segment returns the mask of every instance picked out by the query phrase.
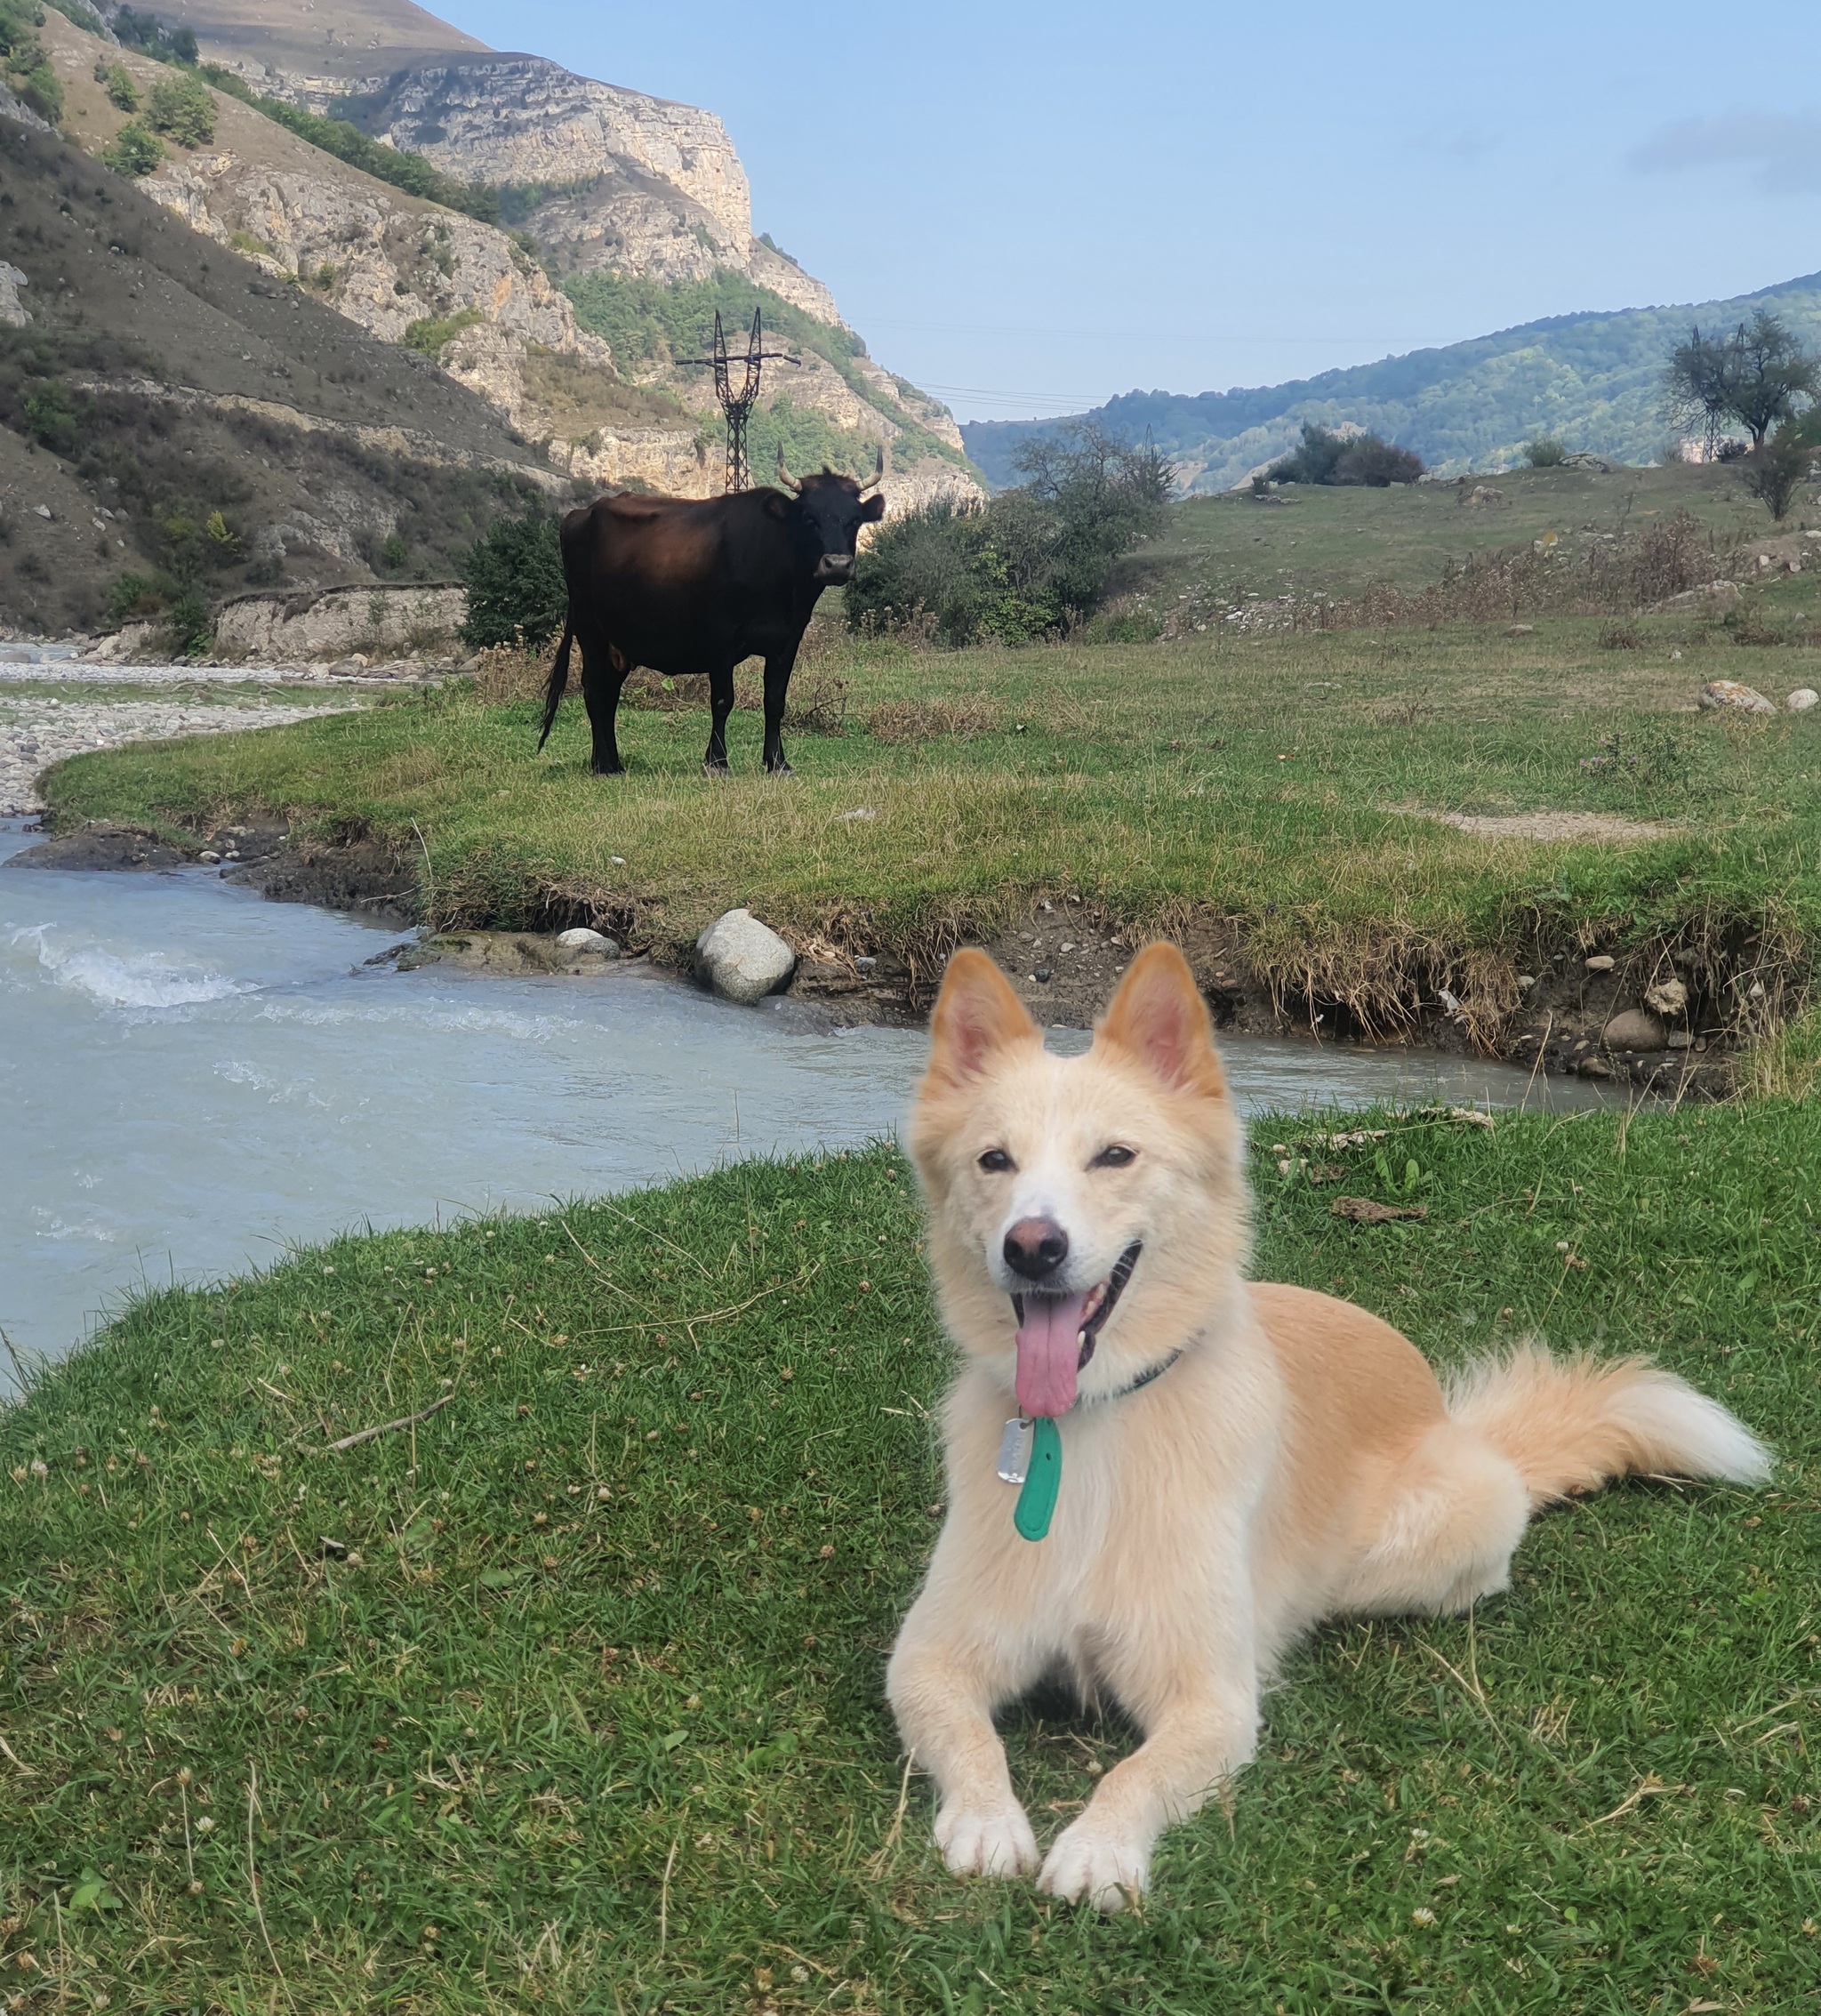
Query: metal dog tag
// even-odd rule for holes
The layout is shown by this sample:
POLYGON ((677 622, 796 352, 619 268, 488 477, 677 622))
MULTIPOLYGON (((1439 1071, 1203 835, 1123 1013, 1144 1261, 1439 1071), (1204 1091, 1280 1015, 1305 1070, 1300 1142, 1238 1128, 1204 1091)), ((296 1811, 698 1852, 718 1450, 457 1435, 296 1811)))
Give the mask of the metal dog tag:
POLYGON ((997 1459, 997 1474, 1003 1482, 1015 1485, 1023 1484, 1027 1474, 1034 1423, 1023 1418, 1015 1418, 1005 1423, 997 1459))

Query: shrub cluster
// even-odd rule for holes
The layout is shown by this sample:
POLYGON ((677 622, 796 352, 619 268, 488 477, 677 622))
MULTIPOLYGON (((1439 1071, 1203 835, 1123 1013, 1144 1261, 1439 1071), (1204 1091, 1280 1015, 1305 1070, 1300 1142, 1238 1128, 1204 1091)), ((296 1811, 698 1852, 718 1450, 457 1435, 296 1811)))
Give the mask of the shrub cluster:
POLYGON ((1270 482, 1382 487, 1416 481, 1424 473, 1424 464, 1414 452, 1396 446, 1372 432, 1344 436, 1310 423, 1304 423, 1302 446, 1273 465, 1267 473, 1270 482))
POLYGON ((54 126, 60 122, 63 109, 63 89, 44 46, 34 31, 44 22, 44 12, 36 0, 0 0, 0 73, 24 103, 54 126))
POLYGON ((100 156, 105 165, 127 179, 136 180, 152 173, 164 158, 164 144, 140 120, 130 118, 118 131, 100 156))
POLYGON ((1562 467, 1568 460, 1568 451, 1560 441, 1552 437, 1540 436, 1529 441, 1525 449, 1526 460, 1530 467, 1536 469, 1562 467))
POLYGON ((861 630, 889 630, 918 619, 944 643, 959 647, 987 637, 1015 645, 1062 630, 1090 614, 1104 600, 1119 562, 1135 545, 1160 528, 1174 478, 1173 466, 1152 447, 1122 445, 1095 424, 1084 423, 1023 444, 1015 464, 1025 481, 982 504, 937 499, 886 524, 862 553, 846 598, 849 623, 861 630))
POLYGON ((567 605, 558 519, 534 506, 522 518, 499 519, 468 551, 457 568, 468 598, 461 637, 475 648, 513 646, 537 650, 561 632, 567 605))
POLYGON ((157 83, 150 93, 147 118, 152 131, 164 135, 188 149, 213 143, 216 128, 216 109, 213 95, 205 83, 193 72, 184 72, 157 83))

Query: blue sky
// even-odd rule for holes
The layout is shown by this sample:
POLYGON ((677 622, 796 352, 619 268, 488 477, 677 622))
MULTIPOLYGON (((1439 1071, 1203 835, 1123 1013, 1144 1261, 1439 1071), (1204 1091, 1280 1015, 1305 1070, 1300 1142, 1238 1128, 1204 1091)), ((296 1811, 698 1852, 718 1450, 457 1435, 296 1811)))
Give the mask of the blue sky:
POLYGON ((638 7, 556 0, 453 0, 434 11, 495 47, 540 52, 592 76, 712 108, 726 123, 752 180, 755 222, 823 280, 879 360, 942 395, 963 419, 1073 411, 1132 388, 1197 391, 1264 384, 1576 309, 1715 298, 1821 269, 1821 6, 1767 0, 1742 18, 1681 0, 1493 9, 1473 4, 1069 4, 772 7, 720 0, 648 0, 638 7))

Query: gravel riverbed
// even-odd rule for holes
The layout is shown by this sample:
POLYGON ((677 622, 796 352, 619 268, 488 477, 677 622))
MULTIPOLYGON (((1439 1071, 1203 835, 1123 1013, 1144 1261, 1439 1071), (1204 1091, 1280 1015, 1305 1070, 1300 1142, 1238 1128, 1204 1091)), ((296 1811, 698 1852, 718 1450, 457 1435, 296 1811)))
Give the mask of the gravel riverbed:
POLYGON ((374 691, 418 676, 415 667, 343 674, 304 665, 101 665, 76 659, 58 646, 0 647, 0 819, 33 815, 44 809, 36 780, 50 766, 72 755, 132 742, 282 725, 325 712, 360 707, 374 691))

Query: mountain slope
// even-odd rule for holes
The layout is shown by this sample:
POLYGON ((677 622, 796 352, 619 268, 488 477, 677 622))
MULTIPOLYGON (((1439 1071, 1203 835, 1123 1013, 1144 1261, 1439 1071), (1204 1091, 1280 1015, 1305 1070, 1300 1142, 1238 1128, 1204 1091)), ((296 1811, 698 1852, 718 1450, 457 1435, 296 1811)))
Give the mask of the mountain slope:
MULTIPOLYGON (((1626 462, 1659 460, 1669 430, 1660 413, 1660 378, 1670 350, 1692 322, 1729 327, 1762 305, 1779 314, 1811 345, 1821 341, 1821 274, 1725 301, 1555 317, 1477 339, 1272 387, 1193 396, 1136 391, 1112 399, 1093 414, 1122 438, 1140 438, 1147 432, 1179 463, 1186 487, 1201 493, 1226 489, 1296 441, 1302 423, 1357 423, 1414 449, 1443 474, 1508 466, 1520 458, 1524 443, 1540 434, 1626 462)), ((961 430, 970 455, 995 486, 1016 480, 1012 458, 1021 442, 1069 423, 1065 421, 972 422, 961 430)))
POLYGON ((0 621, 36 631, 94 627, 124 575, 161 574, 192 582, 210 601, 245 588, 451 575, 456 558, 496 514, 567 485, 513 434, 499 414, 409 349, 369 336, 299 289, 277 285, 259 263, 217 245, 62 140, 0 117, 0 621))
MULTIPOLYGON (((523 431, 553 438, 553 458, 577 476, 702 494, 718 487, 720 420, 710 373, 678 361, 703 353, 717 305, 733 337, 760 307, 774 332, 789 331, 802 363, 770 372, 771 398, 753 429, 756 469, 777 443, 859 470, 882 444, 892 451, 891 507, 933 494, 978 493, 948 410, 874 365, 824 285, 752 229, 748 179, 723 125, 710 112, 576 76, 545 58, 488 51, 404 0, 380 0, 357 10, 341 0, 321 0, 306 14, 288 0, 167 0, 161 13, 196 32, 203 55, 267 96, 350 121, 385 146, 422 157, 453 179, 496 188, 506 220, 570 293, 585 332, 602 336, 647 306, 652 288, 686 290, 687 323, 632 358, 615 358, 622 375, 680 405, 687 422, 661 454, 649 439, 620 452, 607 440, 590 453, 566 431, 589 398, 541 398, 499 357, 469 357, 488 342, 479 333, 457 343, 448 367, 509 408, 523 431)), ((584 347, 556 346, 593 363, 584 347)))

